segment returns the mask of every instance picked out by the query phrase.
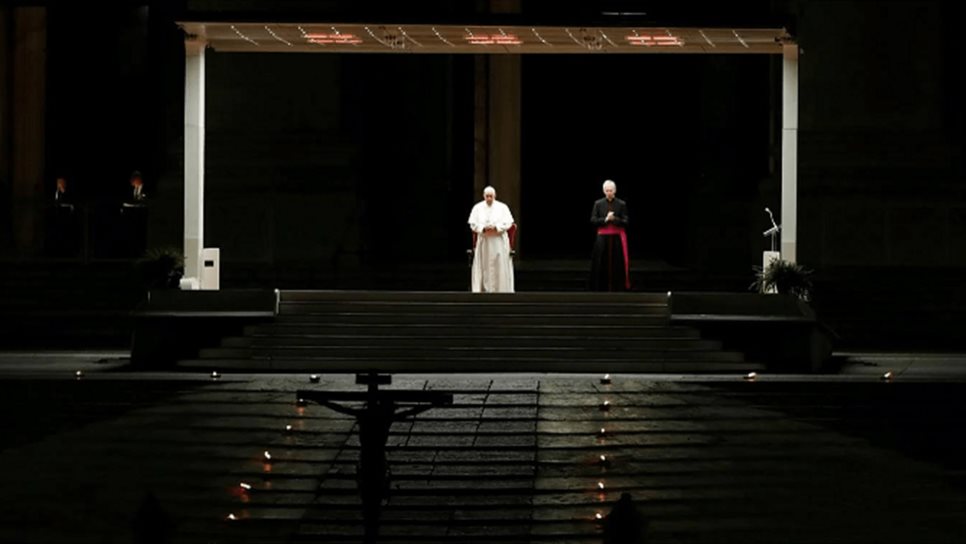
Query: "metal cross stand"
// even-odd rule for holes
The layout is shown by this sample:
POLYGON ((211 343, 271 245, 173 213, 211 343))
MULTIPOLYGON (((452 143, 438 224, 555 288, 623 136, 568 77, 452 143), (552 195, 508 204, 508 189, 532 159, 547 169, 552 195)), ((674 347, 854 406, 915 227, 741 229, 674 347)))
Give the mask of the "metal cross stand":
POLYGON ((333 392, 301 390, 297 391, 297 398, 312 401, 335 411, 355 417, 358 423, 360 442, 360 458, 357 470, 357 479, 361 499, 366 543, 375 543, 378 533, 378 527, 382 503, 388 497, 390 480, 388 463, 386 457, 386 444, 392 423, 440 406, 452 405, 454 395, 438 391, 380 391, 377 386, 391 384, 391 375, 385 374, 369 373, 356 375, 356 383, 369 386, 366 392, 333 392), (339 402, 365 402, 361 408, 352 408, 339 402))

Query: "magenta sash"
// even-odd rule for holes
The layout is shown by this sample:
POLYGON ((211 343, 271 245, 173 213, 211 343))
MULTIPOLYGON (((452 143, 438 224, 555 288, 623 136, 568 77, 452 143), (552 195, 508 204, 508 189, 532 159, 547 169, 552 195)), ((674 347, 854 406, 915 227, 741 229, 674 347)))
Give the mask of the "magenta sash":
POLYGON ((628 251, 626 232, 623 227, 615 225, 606 225, 598 228, 597 233, 599 235, 620 235, 624 257, 625 271, 625 288, 630 290, 629 264, 628 251))

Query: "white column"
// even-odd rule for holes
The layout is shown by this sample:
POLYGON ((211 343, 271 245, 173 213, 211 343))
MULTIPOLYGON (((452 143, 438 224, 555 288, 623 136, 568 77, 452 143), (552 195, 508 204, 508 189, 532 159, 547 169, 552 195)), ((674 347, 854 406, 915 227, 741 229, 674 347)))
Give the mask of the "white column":
POLYGON ((184 231, 185 279, 195 279, 200 285, 201 271, 201 255, 204 244, 204 167, 205 109, 205 41, 188 37, 185 44, 184 162, 184 231))
POLYGON ((799 49, 797 43, 785 43, 783 54, 783 97, 782 162, 781 212, 781 254, 783 259, 792 262, 797 262, 797 210, 798 198, 797 183, 798 163, 797 159, 799 111, 798 104, 798 69, 799 49))

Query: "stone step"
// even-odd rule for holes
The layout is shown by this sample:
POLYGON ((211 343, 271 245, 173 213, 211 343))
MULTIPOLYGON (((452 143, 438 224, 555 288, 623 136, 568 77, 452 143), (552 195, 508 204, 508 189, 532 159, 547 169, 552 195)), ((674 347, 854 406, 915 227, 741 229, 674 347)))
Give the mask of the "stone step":
POLYGON ((722 351, 720 342, 702 340, 695 329, 670 325, 666 293, 566 293, 554 292, 481 295, 467 292, 335 291, 284 291, 279 291, 279 314, 273 322, 245 327, 245 338, 233 337, 200 352, 196 361, 221 361, 226 367, 239 366, 233 362, 248 358, 254 362, 239 367, 254 370, 260 363, 270 369, 320 367, 328 369, 358 369, 373 365, 379 368, 410 368, 419 372, 460 368, 471 372, 499 369, 511 371, 564 371, 562 365, 573 371, 597 371, 601 365, 629 365, 633 372, 670 371, 668 365, 686 364, 702 370, 710 363, 737 363, 743 369, 749 368, 742 354, 722 351))
POLYGON ((611 339, 606 342, 601 342, 592 337, 582 336, 557 336, 535 335, 501 336, 486 334, 477 335, 417 336, 384 334, 376 335, 301 334, 297 335, 267 334, 256 334, 244 337, 230 337, 223 339, 221 347, 251 347, 262 349, 277 347, 348 347, 359 346, 370 347, 403 348, 431 346, 435 348, 480 347, 490 347, 494 346, 542 348, 546 346, 557 348, 584 348, 611 351, 615 349, 632 350, 667 349, 716 350, 721 348, 721 342, 678 337, 630 337, 611 339))
POLYGON ((610 303, 566 301, 536 302, 503 302, 433 301, 373 301, 363 300, 361 301, 281 301, 279 310, 281 315, 333 313, 419 314, 424 313, 486 315, 543 315, 564 314, 581 315, 596 314, 667 315, 668 309, 666 302, 655 303, 649 302, 640 303, 616 302, 610 303))
MULTIPOLYGON (((525 327, 499 324, 487 324, 488 334, 501 337, 524 336, 565 336, 592 339, 607 338, 660 337, 667 338, 689 338, 696 339, 700 337, 696 329, 676 325, 672 326, 657 325, 643 326, 632 326, 622 323, 618 320, 613 323, 587 321, 583 323, 565 325, 529 324, 525 327)), ((345 323, 309 324, 294 322, 278 322, 245 327, 245 335, 269 335, 278 334, 288 336, 322 334, 377 336, 387 334, 396 334, 414 337, 438 337, 464 334, 469 330, 465 326, 449 323, 410 323, 388 324, 377 323, 367 324, 345 323)))
POLYGON ((465 360, 428 360, 420 358, 406 359, 395 358, 387 359, 341 358, 337 357, 308 359, 302 358, 235 358, 187 359, 178 362, 177 367, 186 370, 256 373, 261 372, 305 372, 309 373, 328 372, 366 372, 370 371, 389 372, 437 373, 454 372, 504 372, 623 373, 633 374, 646 373, 710 373, 714 374, 731 373, 742 375, 748 372, 765 370, 762 365, 744 361, 725 361, 703 358, 650 360, 646 361, 608 360, 581 361, 573 360, 524 358, 514 360, 473 358, 465 360))
POLYGON ((742 360, 742 354, 686 345, 677 348, 651 349, 625 349, 618 347, 502 346, 495 337, 492 344, 488 346, 395 345, 375 346, 363 344, 336 346, 313 345, 303 346, 285 344, 274 346, 256 345, 250 348, 219 347, 202 349, 198 356, 202 358, 232 358, 250 356, 258 358, 288 358, 309 359, 338 357, 342 358, 441 361, 464 361, 476 359, 537 360, 567 360, 576 359, 586 361, 613 360, 628 360, 632 361, 669 359, 674 360, 700 358, 706 360, 716 360, 731 361, 742 360))
POLYGON ((639 326, 668 324, 668 317, 664 315, 630 314, 535 314, 485 315, 453 312, 417 313, 334 312, 334 313, 300 314, 279 314, 276 319, 276 323, 287 324, 291 323, 308 324, 346 323, 371 324, 407 324, 411 323, 477 325, 490 325, 497 321, 504 325, 555 325, 582 324, 588 322, 612 322, 639 326))
POLYGON ((316 290, 283 290, 279 292, 281 303, 319 301, 377 301, 430 302, 515 303, 608 303, 631 304, 667 304, 667 293, 622 293, 554 292, 488 293, 487 294, 449 291, 363 291, 341 290, 336 291, 316 290))

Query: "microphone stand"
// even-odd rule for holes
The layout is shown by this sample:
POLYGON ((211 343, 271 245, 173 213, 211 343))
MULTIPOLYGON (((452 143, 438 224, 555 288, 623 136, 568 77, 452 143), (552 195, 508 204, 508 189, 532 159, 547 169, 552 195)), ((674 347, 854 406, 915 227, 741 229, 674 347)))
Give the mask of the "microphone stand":
POLYGON ((771 228, 763 232, 763 237, 770 237, 771 251, 777 251, 777 244, 776 237, 780 230, 780 226, 776 225, 771 228))
POLYGON ((768 214, 771 222, 773 226, 762 234, 765 238, 770 236, 771 247, 771 251, 778 251, 776 243, 776 237, 780 231, 781 227, 775 221, 772 213, 769 208, 765 208, 765 210, 768 214))
MULTIPOLYGON (((769 268, 773 262, 780 259, 781 255, 778 249, 777 240, 777 236, 782 228, 776 223, 769 207, 764 209, 768 214, 772 223, 772 227, 763 232, 763 237, 770 237, 771 247, 771 251, 763 251, 762 258, 761 272, 763 279, 769 268)), ((774 286, 763 290, 762 293, 773 293, 777 292, 774 286)))

